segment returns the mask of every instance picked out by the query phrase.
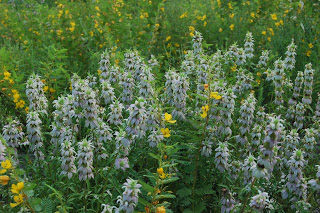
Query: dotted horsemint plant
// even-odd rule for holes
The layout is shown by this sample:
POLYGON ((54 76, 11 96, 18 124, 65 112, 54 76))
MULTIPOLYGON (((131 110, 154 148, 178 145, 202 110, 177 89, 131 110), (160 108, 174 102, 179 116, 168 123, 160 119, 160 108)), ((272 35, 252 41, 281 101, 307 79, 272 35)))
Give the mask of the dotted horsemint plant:
POLYGON ((253 196, 249 204, 251 208, 259 212, 263 212, 266 209, 272 209, 272 207, 271 203, 269 199, 269 196, 267 192, 262 192, 259 190, 257 195, 253 196))
POLYGON ((124 171, 128 168, 129 168, 129 161, 127 157, 122 157, 124 158, 117 158, 115 161, 115 169, 120 169, 124 171))
POLYGON ((122 102, 126 104, 130 104, 133 100, 134 96, 134 90, 135 88, 134 79, 131 72, 121 72, 121 75, 120 84, 123 90, 122 95, 122 102))
POLYGON ((133 71, 134 79, 137 81, 135 82, 139 82, 141 80, 141 76, 140 76, 143 71, 144 67, 147 66, 139 54, 139 52, 135 50, 134 53, 134 73, 133 71))
POLYGON ((245 50, 243 48, 239 48, 238 51, 236 63, 238 66, 244 65, 246 62, 246 58, 247 56, 245 50))
POLYGON ((122 188, 124 188, 124 191, 121 198, 121 196, 118 197, 118 201, 116 201, 120 204, 119 209, 119 211, 122 212, 130 213, 134 211, 134 209, 138 203, 139 193, 141 193, 140 189, 142 185, 137 183, 139 182, 137 180, 127 179, 122 188))
POLYGON ((32 152, 33 152, 36 159, 39 160, 44 160, 44 155, 40 148, 43 146, 42 140, 42 136, 41 127, 42 122, 39 117, 39 113, 35 111, 27 114, 27 130, 28 138, 32 152))
POLYGON ((303 155, 304 155, 303 151, 299 150, 294 150, 293 154, 288 162, 289 172, 286 178, 287 182, 285 185, 285 187, 282 191, 282 198, 285 199, 290 198, 290 202, 292 203, 291 208, 295 208, 295 203, 301 199, 305 200, 307 195, 307 184, 304 178, 303 177, 303 169, 305 165, 305 161, 303 155))
POLYGON ((89 179, 94 178, 93 171, 93 154, 92 149, 93 147, 91 141, 89 141, 85 139, 82 140, 82 141, 78 143, 78 149, 77 158, 78 168, 77 173, 78 171, 79 179, 80 181, 89 179))
POLYGON ((155 104, 151 104, 153 105, 149 105, 148 110, 147 108, 146 115, 147 119, 146 120, 146 124, 147 128, 151 131, 157 131, 160 125, 159 114, 161 112, 161 108, 155 104))
POLYGON ((282 131, 284 130, 283 121, 283 120, 278 117, 270 117, 269 120, 269 125, 267 125, 265 132, 265 138, 263 144, 262 150, 257 162, 257 166, 253 168, 258 168, 262 169, 265 168, 270 172, 274 171, 273 170, 273 161, 275 157, 274 147, 279 143, 282 131))
POLYGON ((122 103, 120 103, 116 98, 113 103, 109 105, 110 113, 108 115, 108 121, 110 124, 119 125, 121 124, 123 119, 122 112, 122 111, 124 107, 122 103))
POLYGON ((228 147, 226 143, 219 142, 218 146, 215 150, 215 165, 217 169, 221 172, 228 171, 229 165, 228 161, 229 153, 228 147))
POLYGON ((197 106, 201 106, 204 105, 204 100, 200 99, 198 96, 203 96, 201 97, 207 98, 207 95, 204 95, 204 89, 205 91, 204 85, 207 84, 209 79, 208 78, 209 64, 208 57, 205 55, 201 55, 198 63, 196 69, 196 77, 195 75, 196 83, 196 91, 198 95, 197 97, 196 98, 197 102, 197 106))
POLYGON ((112 140, 112 135, 110 127, 104 122, 100 119, 99 118, 97 127, 94 130, 94 136, 92 142, 93 140, 94 149, 94 153, 98 158, 98 160, 105 159, 108 157, 108 156, 104 147, 103 144, 106 144, 107 142, 112 140))
POLYGON ((66 140, 61 143, 61 166, 62 170, 61 174, 63 175, 67 175, 68 178, 71 179, 73 175, 74 174, 76 173, 75 158, 75 154, 76 154, 71 142, 66 140))
POLYGON ((310 63, 305 65, 304 78, 304 90, 303 92, 304 94, 302 99, 302 103, 306 105, 310 105, 312 101, 312 89, 314 74, 314 70, 312 68, 312 64, 310 63))
POLYGON ((149 65, 143 65, 145 66, 141 66, 141 70, 139 83, 138 88, 139 86, 139 92, 140 96, 148 100, 148 99, 153 100, 154 92, 153 86, 152 85, 152 81, 153 83, 155 79, 152 73, 151 67, 147 66, 149 65))
POLYGON ((294 120, 295 113, 295 109, 297 102, 298 99, 300 95, 300 91, 302 90, 303 80, 304 82, 303 72, 299 71, 295 80, 295 84, 293 88, 293 97, 289 100, 288 104, 289 106, 287 111, 286 118, 291 119, 289 120, 294 120))
POLYGON ((313 153, 314 148, 315 150, 315 146, 317 143, 315 138, 316 134, 316 131, 312 128, 309 128, 305 129, 305 134, 302 140, 303 144, 303 147, 305 151, 304 156, 305 160, 306 158, 306 163, 307 163, 311 160, 312 160, 314 154, 313 153))
POLYGON ((101 98, 103 101, 105 105, 110 105, 108 104, 112 103, 115 98, 114 88, 111 85, 108 81, 103 81, 101 84, 101 98))
POLYGON ((175 69, 169 69, 165 74, 166 81, 165 85, 165 89, 166 101, 169 105, 174 106, 174 94, 173 94, 175 86, 175 83, 178 78, 178 74, 177 74, 175 69))
POLYGON ((7 160, 6 159, 6 147, 2 142, 1 138, 0 141, 0 162, 7 160))
POLYGON ((29 102, 29 110, 32 111, 37 111, 41 112, 45 114, 47 113, 48 101, 45 95, 43 89, 45 85, 41 80, 39 75, 32 74, 27 81, 26 86, 26 94, 28 98, 29 102))
POLYGON ((298 103, 296 106, 295 111, 295 119, 294 126, 298 129, 302 129, 303 127, 304 118, 306 117, 304 117, 305 111, 305 107, 302 103, 298 103))
POLYGON ((256 164, 254 156, 250 155, 243 161, 245 162, 243 162, 241 167, 242 167, 243 176, 244 180, 243 181, 244 185, 246 185, 252 183, 253 177, 252 172, 252 168, 256 166, 256 164))
POLYGON ((246 36, 245 37, 244 52, 245 50, 246 57, 250 59, 254 57, 254 40, 251 32, 247 32, 246 36))
POLYGON ((236 60, 238 57, 238 46, 236 42, 235 43, 231 45, 227 51, 225 52, 224 57, 225 62, 228 63, 233 62, 231 61, 236 61, 236 60))
POLYGON ((187 77, 184 73, 180 73, 177 78, 174 82, 173 93, 173 100, 175 108, 174 109, 171 116, 180 118, 185 119, 186 104, 187 96, 188 98, 187 92, 189 88, 189 85, 187 77))
POLYGON ((240 133, 236 138, 236 141, 242 145, 248 145, 248 140, 247 136, 248 136, 251 129, 252 124, 254 115, 253 115, 255 110, 256 100, 252 92, 250 94, 247 99, 243 101, 240 107, 240 117, 238 120, 238 121, 240 125, 239 129, 240 133))
POLYGON ((133 140, 136 136, 140 137, 144 136, 147 129, 146 128, 146 123, 145 123, 147 118, 146 115, 145 103, 146 105, 145 99, 140 97, 139 99, 135 101, 135 103, 130 105, 128 109, 129 113, 129 117, 127 119, 127 124, 126 131, 129 137, 131 137, 133 140))
POLYGON ((106 49, 101 55, 101 59, 99 63, 100 66, 99 69, 101 72, 100 77, 100 81, 108 80, 110 77, 110 65, 111 67, 110 58, 109 51, 106 49))
POLYGON ((310 185, 313 190, 315 190, 319 195, 320 191, 320 165, 316 165, 317 168, 316 179, 313 179, 309 180, 308 184, 310 185))
POLYGON ((183 72, 191 79, 189 80, 195 79, 192 77, 196 77, 193 75, 195 75, 196 65, 195 58, 192 51, 189 50, 185 56, 184 60, 181 63, 181 67, 180 67, 183 72))
MULTIPOLYGON (((13 120, 9 122, 9 124, 4 126, 3 129, 2 136, 3 134, 3 139, 5 139, 8 147, 12 147, 14 151, 15 160, 18 160, 18 156, 17 147, 19 147, 21 145, 25 135, 23 131, 22 130, 22 125, 19 121, 13 120)), ((27 142, 28 143, 23 143, 25 144, 29 143, 27 142)))
POLYGON ((283 98, 282 96, 284 92, 283 89, 285 73, 284 70, 284 63, 282 60, 278 59, 274 64, 275 67, 274 72, 274 76, 275 94, 275 104, 279 106, 281 106, 283 103, 283 98))
POLYGON ((163 134, 160 130, 160 129, 156 130, 152 130, 149 136, 148 137, 149 146, 151 147, 155 147, 164 140, 164 138, 163 134))
POLYGON ((217 52, 212 55, 211 63, 211 67, 214 71, 214 74, 213 79, 219 79, 224 78, 225 74, 222 69, 223 63, 223 57, 222 52, 221 50, 217 50, 217 52))
POLYGON ((212 148, 213 142, 208 139, 209 140, 205 140, 202 142, 201 155, 204 156, 208 157, 211 156, 212 152, 212 148))
POLYGON ((193 51, 194 55, 198 60, 203 51, 202 46, 202 44, 203 38, 201 33, 197 31, 195 31, 192 41, 193 43, 193 51))
POLYGON ((286 53, 286 57, 284 61, 284 66, 286 70, 290 70, 290 71, 294 69, 295 67, 296 59, 295 61, 296 52, 295 52, 297 47, 294 43, 294 42, 293 38, 292 41, 290 45, 288 45, 286 53))
POLYGON ((296 129, 292 129, 288 135, 286 137, 284 145, 285 145, 284 152, 284 157, 283 161, 284 165, 290 158, 293 154, 294 150, 298 148, 299 146, 300 138, 297 130, 296 129))
POLYGON ((221 213, 228 213, 232 212, 233 208, 234 209, 236 201, 235 203, 235 201, 232 194, 229 190, 223 188, 222 190, 221 197, 221 213))
POLYGON ((124 54, 125 60, 124 58, 125 72, 129 73, 127 72, 129 72, 133 74, 135 72, 134 68, 135 70, 135 56, 136 56, 134 52, 130 50, 129 50, 124 54))
POLYGON ((262 68, 266 68, 267 64, 269 60, 269 52, 268 50, 264 50, 259 58, 259 63, 258 61, 257 67, 262 68))
POLYGON ((253 82, 253 78, 252 73, 246 73, 246 70, 240 68, 237 75, 237 81, 234 87, 234 91, 237 96, 240 96, 245 93, 253 89, 251 83, 253 82))
MULTIPOLYGON (((118 66, 112 65, 114 66, 111 66, 108 73, 106 73, 106 77, 100 78, 100 81, 105 81, 105 80, 109 82, 113 85, 115 85, 119 80, 120 72, 120 68, 118 66)), ((102 73, 101 74, 102 76, 102 73)))

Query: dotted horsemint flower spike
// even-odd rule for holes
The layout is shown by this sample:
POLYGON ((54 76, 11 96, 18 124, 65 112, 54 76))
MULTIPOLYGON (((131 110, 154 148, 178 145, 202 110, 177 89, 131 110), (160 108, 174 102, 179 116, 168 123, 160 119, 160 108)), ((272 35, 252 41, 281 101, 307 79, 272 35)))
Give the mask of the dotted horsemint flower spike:
POLYGON ((235 201, 233 197, 231 192, 228 190, 224 188, 222 189, 221 200, 221 213, 228 213, 232 212, 233 208, 234 209, 236 201, 235 203, 235 201))
POLYGON ((113 103, 109 105, 110 113, 108 115, 108 121, 110 124, 119 125, 121 124, 123 119, 122 112, 122 111, 124 107, 116 98, 113 103))
POLYGON ((135 72, 134 68, 135 70, 135 56, 136 56, 134 52, 129 50, 124 54, 125 60, 124 58, 125 72, 129 72, 133 73, 135 72))
POLYGON ((113 85, 115 85, 119 80, 120 70, 121 69, 117 66, 114 65, 110 67, 109 71, 106 76, 107 77, 104 77, 102 81, 107 81, 111 83, 113 85))
MULTIPOLYGON (((2 136, 3 134, 3 139, 5 139, 8 146, 8 147, 12 147, 14 150, 15 160, 19 159, 18 158, 18 156, 17 147, 21 145, 24 137, 24 133, 22 130, 22 125, 19 121, 13 120, 8 123, 10 124, 4 126, 2 136)), ((26 144, 28 143, 23 143, 26 144)))
POLYGON ((201 33, 197 31, 195 31, 192 41, 193 43, 193 52, 195 57, 198 58, 199 58, 200 54, 203 52, 202 48, 202 44, 203 38, 201 33))
POLYGON ((151 105, 150 104, 146 112, 146 118, 147 116, 146 123, 146 127, 151 131, 155 131, 159 129, 161 118, 159 118, 159 113, 161 113, 161 111, 160 107, 155 104, 151 105))
POLYGON ((292 41, 290 45, 288 45, 286 53, 286 57, 284 61, 285 65, 284 65, 286 70, 293 70, 295 67, 296 59, 295 61, 296 52, 295 52, 297 47, 294 43, 294 42, 293 38, 292 41))
POLYGON ((61 143, 61 166, 62 170, 61 174, 63 175, 67 175, 70 180, 75 172, 76 174, 75 157, 75 151, 73 147, 71 142, 66 140, 61 143))
POLYGON ((304 116, 305 112, 305 108, 303 104, 302 103, 298 103, 296 106, 295 113, 295 120, 294 125, 297 129, 301 129, 303 128, 304 116))
POLYGON ((123 191, 122 197, 119 198, 118 201, 120 203, 119 210, 120 212, 124 211, 123 212, 129 213, 133 212, 136 205, 137 205, 139 196, 138 195, 140 192, 141 185, 140 183, 139 185, 137 180, 127 179, 127 182, 124 183, 122 188, 124 188, 124 193, 123 191))
POLYGON ((79 179, 80 181, 89 179, 94 178, 93 171, 93 165, 92 167, 93 161, 93 156, 92 147, 93 149, 91 142, 85 139, 82 140, 82 141, 78 143, 78 151, 77 155, 78 165, 78 169, 79 179))
POLYGON ((2 142, 1 138, 0 141, 0 162, 7 160, 6 159, 6 147, 2 142))
POLYGON ((236 42, 235 43, 231 45, 224 55, 224 61, 225 59, 226 63, 229 63, 233 61, 237 61, 236 60, 238 57, 238 46, 236 42))
POLYGON ((155 147, 164 140, 164 136, 162 132, 161 133, 160 129, 156 130, 151 131, 150 135, 148 137, 149 146, 151 147, 155 147))
POLYGON ((30 103, 29 108, 30 111, 38 111, 46 114, 47 113, 46 110, 48 106, 48 101, 45 95, 43 90, 44 86, 44 83, 41 81, 40 76, 34 74, 32 75, 31 75, 27 81, 26 88, 26 94, 30 103))
POLYGON ((245 41, 244 48, 245 48, 244 50, 247 58, 249 58, 249 59, 254 57, 254 40, 251 32, 247 32, 246 36, 245 37, 245 41))
POLYGON ((206 156, 207 157, 211 156, 212 152, 212 148, 213 142, 209 140, 204 140, 202 143, 201 154, 202 156, 206 156))
POLYGON ((127 120, 127 124, 126 131, 129 137, 133 138, 132 139, 137 136, 139 136, 140 137, 145 135, 146 127, 145 120, 146 122, 146 112, 145 105, 146 103, 144 99, 140 97, 138 100, 137 99, 133 105, 132 103, 128 109, 128 110, 130 114, 127 120))
POLYGON ((101 55, 101 59, 99 63, 100 66, 99 69, 101 72, 100 77, 100 81, 108 80, 110 76, 109 74, 110 70, 111 63, 110 62, 110 58, 109 51, 106 49, 101 55))
POLYGON ((252 73, 246 73, 244 69, 240 68, 238 73, 237 76, 237 81, 234 87, 234 93, 240 96, 245 93, 253 89, 251 83, 253 82, 253 78, 252 73))
POLYGON ((262 54, 259 58, 259 61, 257 67, 262 68, 266 68, 267 64, 269 60, 269 52, 268 50, 264 50, 263 52, 262 50, 262 54))
POLYGON ((98 124, 98 117, 101 112, 99 111, 99 107, 97 99, 97 95, 95 91, 92 89, 93 88, 87 87, 84 94, 83 107, 83 112, 85 120, 85 126, 94 129, 98 124))
POLYGON ((103 81, 101 84, 101 99, 103 100, 104 104, 108 105, 113 102, 114 98, 115 98, 114 89, 108 81, 103 81))
POLYGON ((303 80, 304 82, 303 72, 299 71, 295 80, 295 84, 293 88, 293 95, 291 99, 289 100, 288 105, 289 105, 288 108, 286 116, 287 119, 294 120, 295 113, 295 109, 297 102, 298 99, 300 95, 300 91, 302 90, 303 80))
POLYGON ((131 72, 122 72, 121 75, 120 84, 123 90, 122 97, 122 102, 126 104, 130 104, 132 102, 134 95, 135 84, 134 83, 134 79, 131 72))
POLYGON ((283 98, 282 96, 284 91, 283 90, 284 80, 285 76, 284 69, 284 63, 282 60, 278 59, 274 64, 275 67, 274 72, 274 76, 275 94, 275 104, 279 106, 283 104, 283 98))
POLYGON ((256 164, 254 156, 250 155, 244 160, 244 164, 243 162, 242 167, 244 181, 244 185, 246 185, 252 182, 253 177, 251 168, 255 166, 256 166, 256 164))
POLYGON ((226 170, 228 171, 229 166, 228 162, 229 152, 227 145, 227 143, 223 143, 219 142, 218 146, 215 150, 216 154, 215 155, 215 163, 216 167, 220 172, 224 172, 226 170))
POLYGON ((262 128, 259 124, 255 123, 257 124, 253 125, 252 129, 250 135, 251 133, 251 151, 254 151, 253 147, 258 147, 260 144, 262 136, 261 131, 262 133, 262 128))
POLYGON ((42 139, 41 127, 42 121, 40 120, 38 112, 34 111, 27 114, 27 129, 28 139, 31 146, 31 150, 33 151, 34 155, 37 160, 44 160, 44 155, 40 149, 43 146, 42 139))
POLYGON ((312 89, 314 74, 314 70, 312 68, 312 64, 310 63, 305 65, 304 78, 304 89, 303 93, 304 93, 302 100, 302 103, 308 105, 310 105, 312 101, 312 89))
POLYGON ((259 189, 258 194, 258 195, 253 196, 249 205, 250 205, 251 208, 259 212, 263 212, 265 209, 270 208, 271 210, 272 206, 271 203, 269 199, 269 196, 267 192, 261 192, 259 189))
POLYGON ((153 87, 151 83, 154 82, 155 79, 152 73, 152 71, 150 67, 146 65, 142 66, 141 65, 140 81, 138 82, 140 82, 138 86, 139 88, 139 92, 140 96, 144 98, 153 100, 152 98, 154 95, 154 91, 153 87))
MULTIPOLYGON (((206 90, 205 89, 204 85, 207 84, 208 84, 208 77, 209 63, 207 55, 202 55, 201 54, 199 63, 196 68, 196 74, 195 78, 196 80, 197 94, 206 98, 208 97, 202 93, 206 90)), ((198 97, 197 98, 197 106, 204 105, 204 101, 198 97)))
POLYGON ((103 144, 106 144, 107 142, 112 140, 112 135, 110 127, 104 122, 100 119, 99 118, 98 125, 94 130, 94 140, 93 138, 94 152, 95 156, 98 156, 98 160, 105 159, 108 157, 108 156, 104 147, 103 144))
POLYGON ((175 69, 170 69, 166 72, 165 76, 166 80, 165 87, 166 101, 169 105, 174 106, 174 96, 173 91, 174 93, 175 82, 178 78, 178 74, 177 74, 175 69))
POLYGON ((140 76, 143 71, 143 68, 144 70, 145 66, 147 66, 139 54, 139 52, 135 50, 134 53, 134 73, 133 71, 134 79, 137 81, 135 82, 139 82, 141 80, 141 76, 140 76))
POLYGON ((290 198, 291 204, 292 202, 291 208, 295 208, 295 203, 300 200, 305 200, 307 195, 307 184, 304 178, 303 177, 303 168, 305 165, 305 161, 303 155, 304 155, 303 151, 299 150, 294 150, 293 154, 288 162, 289 172, 286 178, 287 182, 284 189, 282 191, 282 198, 285 199, 290 198))
POLYGON ((186 73, 186 74, 190 79, 194 79, 192 78, 190 77, 195 77, 194 74, 196 73, 194 73, 196 69, 196 65, 194 56, 192 51, 189 50, 185 56, 184 60, 181 63, 181 70, 186 73))
POLYGON ((317 143, 315 138, 316 134, 316 131, 312 128, 307 128, 309 129, 305 129, 305 135, 302 140, 304 149, 305 151, 304 156, 306 160, 306 162, 307 164, 309 160, 312 160, 313 155, 315 146, 317 143))
POLYGON ((252 92, 250 94, 247 99, 243 101, 241 106, 240 109, 240 117, 238 120, 240 127, 239 126, 240 133, 236 138, 236 140, 237 142, 243 144, 241 145, 246 145, 248 141, 247 136, 248 136, 251 129, 252 124, 253 120, 253 114, 255 110, 256 100, 252 92))
POLYGON ((236 63, 239 67, 240 66, 246 63, 246 58, 247 56, 244 49, 243 48, 239 48, 238 51, 236 63))
POLYGON ((180 118, 185 119, 186 104, 187 96, 187 92, 189 88, 189 85, 187 77, 184 73, 180 73, 177 78, 174 82, 173 93, 173 99, 175 108, 174 109, 171 116, 180 118))
POLYGON ((284 145, 285 144, 284 156, 285 155, 284 163, 286 163, 290 158, 293 154, 293 151, 299 147, 299 143, 300 139, 298 132, 296 129, 292 129, 288 135, 286 137, 284 145))

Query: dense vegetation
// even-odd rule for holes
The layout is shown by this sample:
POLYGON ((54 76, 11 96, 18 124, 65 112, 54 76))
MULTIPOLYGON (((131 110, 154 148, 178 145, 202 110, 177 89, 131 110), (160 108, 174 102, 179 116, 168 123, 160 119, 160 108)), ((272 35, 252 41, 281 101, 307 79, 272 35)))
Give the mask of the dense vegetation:
POLYGON ((112 0, 98 1, 0 0, 0 129, 0 212, 158 212, 320 212, 320 84, 319 67, 320 1, 255 0, 251 1, 227 1, 213 0, 183 1, 179 0, 133 1, 112 0))

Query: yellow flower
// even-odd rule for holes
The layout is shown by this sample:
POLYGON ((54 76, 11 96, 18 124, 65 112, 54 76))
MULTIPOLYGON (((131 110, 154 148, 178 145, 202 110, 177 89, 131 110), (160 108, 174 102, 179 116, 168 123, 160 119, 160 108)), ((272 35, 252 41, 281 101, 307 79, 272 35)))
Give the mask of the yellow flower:
POLYGON ((271 14, 271 18, 276 21, 277 19, 277 15, 275 14, 271 14))
POLYGON ((267 38, 269 42, 271 41, 271 37, 269 37, 267 38))
POLYGON ((232 24, 229 26, 230 30, 234 30, 234 24, 232 24))
POLYGON ((180 17, 180 19, 187 17, 187 12, 183 13, 180 17))
POLYGON ((0 184, 3 185, 7 185, 10 178, 8 178, 10 177, 6 175, 2 175, 1 177, 0 175, 0 184))
POLYGON ((166 10, 164 9, 166 8, 162 7, 159 9, 163 12, 166 10))
POLYGON ((162 128, 161 131, 164 137, 170 137, 171 136, 170 133, 172 131, 167 128, 166 129, 162 128))
POLYGON ((17 90, 13 89, 12 88, 12 93, 15 94, 19 93, 18 92, 17 90))
POLYGON ((5 71, 4 74, 5 77, 4 78, 5 80, 9 80, 9 78, 11 75, 11 73, 7 71, 5 71))
POLYGON ((171 38, 171 36, 168 36, 166 39, 166 41, 169 41, 171 38))
POLYGON ((11 188, 12 193, 19 194, 20 192, 24 187, 24 182, 21 182, 17 183, 17 185, 13 184, 12 185, 12 190, 11 188))
POLYGON ((232 19, 233 19, 235 14, 233 13, 228 15, 230 16, 229 17, 232 19))
POLYGON ((167 113, 165 113, 165 119, 162 119, 165 121, 170 123, 174 123, 177 121, 175 120, 170 120, 172 119, 172 115, 167 113))
POLYGON ((203 106, 202 107, 202 111, 204 112, 208 112, 209 110, 209 106, 207 105, 203 106))
POLYGON ((311 51, 309 49, 306 54, 309 58, 311 54, 311 51))
POLYGON ((8 160, 1 162, 1 166, 5 169, 11 169, 12 167, 12 165, 10 161, 8 160))
POLYGON ((163 168, 158 168, 157 171, 158 174, 161 175, 162 175, 164 171, 163 172, 163 168))
POLYGON ((222 32, 223 31, 222 28, 219 28, 219 32, 222 32))
POLYGON ((203 118, 207 117, 207 112, 203 111, 203 113, 199 115, 203 118))
POLYGON ((203 25, 205 27, 207 24, 206 20, 203 25))
POLYGON ((211 92, 210 97, 215 99, 218 100, 222 98, 218 93, 219 92, 211 92))
POLYGON ((19 194, 19 195, 14 196, 14 201, 17 203, 10 203, 11 208, 13 208, 17 206, 23 202, 23 196, 24 198, 23 194, 19 194))
POLYGON ((29 113, 29 107, 26 107, 25 110, 26 113, 29 113))
POLYGON ((56 92, 56 90, 52 88, 50 88, 50 92, 52 93, 56 92))
POLYGON ((161 179, 164 179, 171 176, 172 175, 165 174, 167 173, 162 173, 160 176, 161 179))
POLYGON ((21 96, 17 93, 13 95, 14 101, 16 103, 17 103, 20 97, 21 96))
POLYGON ((266 35, 266 31, 262 31, 261 35, 262 33, 262 35, 266 35))
POLYGON ((261 76, 262 75, 259 71, 257 74, 257 76, 261 76))
POLYGON ((43 89, 44 92, 47 92, 49 88, 48 86, 44 86, 43 89))
POLYGON ((255 13, 252 12, 250 15, 252 18, 255 18, 255 13))
POLYGON ((157 207, 156 212, 157 213, 166 213, 165 207, 163 206, 159 207, 157 207))
POLYGON ((232 11, 233 8, 230 2, 228 4, 229 9, 231 9, 232 11))
POLYGON ((311 42, 309 45, 309 48, 313 48, 313 44, 311 42))
POLYGON ((209 86, 208 84, 204 84, 204 89, 207 90, 208 90, 209 86))

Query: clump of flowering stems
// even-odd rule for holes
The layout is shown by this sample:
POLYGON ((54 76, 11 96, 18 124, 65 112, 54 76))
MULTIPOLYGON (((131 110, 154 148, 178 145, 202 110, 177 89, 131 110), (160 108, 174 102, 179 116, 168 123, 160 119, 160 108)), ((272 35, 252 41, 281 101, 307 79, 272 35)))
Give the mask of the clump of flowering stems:
POLYGON ((314 74, 314 69, 312 69, 312 64, 310 63, 305 65, 304 78, 304 89, 303 93, 304 93, 302 100, 302 103, 306 105, 310 105, 312 101, 312 90, 314 74))
POLYGON ((286 57, 284 61, 285 65, 285 69, 290 71, 294 69, 295 68, 295 64, 296 60, 295 61, 296 52, 295 52, 297 47, 294 43, 294 42, 293 38, 292 41, 290 45, 288 45, 286 53, 286 57))
POLYGON ((244 50, 246 58, 250 59, 254 57, 254 40, 251 32, 247 32, 246 36, 245 37, 245 41, 244 48, 245 48, 244 50))

